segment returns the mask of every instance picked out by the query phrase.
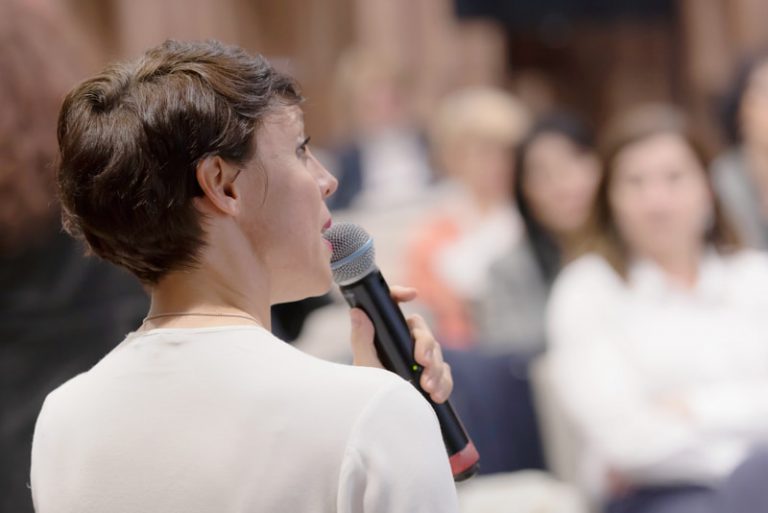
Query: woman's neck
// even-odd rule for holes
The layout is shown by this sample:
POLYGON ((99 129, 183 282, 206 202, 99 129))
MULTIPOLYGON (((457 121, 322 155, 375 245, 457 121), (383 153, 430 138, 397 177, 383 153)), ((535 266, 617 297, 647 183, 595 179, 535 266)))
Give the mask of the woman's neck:
POLYGON ((698 280, 701 252, 701 248, 693 248, 687 251, 672 252, 668 254, 658 254, 649 258, 658 265, 671 282, 683 288, 688 289, 694 288, 698 280))
POLYGON ((507 205, 511 205, 511 200, 503 196, 491 196, 491 195, 475 193, 471 197, 472 204, 477 215, 481 218, 494 214, 507 205))
POLYGON ((215 255, 209 246, 201 257, 200 265, 192 269, 172 272, 153 287, 151 305, 144 328, 169 327, 202 327, 252 323, 270 330, 270 286, 268 274, 264 268, 256 262, 245 263, 234 260, 226 255, 215 255))

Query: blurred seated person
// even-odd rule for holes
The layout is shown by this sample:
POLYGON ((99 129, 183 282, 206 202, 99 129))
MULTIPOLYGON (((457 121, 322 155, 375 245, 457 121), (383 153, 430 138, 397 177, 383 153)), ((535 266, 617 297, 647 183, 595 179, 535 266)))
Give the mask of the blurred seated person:
POLYGON ((590 211, 600 174, 600 165, 595 151, 592 133, 578 118, 564 113, 547 115, 537 122, 518 148, 513 191, 516 205, 524 226, 523 236, 516 245, 491 267, 488 293, 480 302, 478 312, 480 340, 488 349, 510 351, 527 357, 543 351, 545 338, 545 310, 551 286, 571 248, 578 244, 590 211))
POLYGON ((607 133, 603 157, 605 171, 595 201, 587 253, 566 267, 554 283, 548 315, 551 371, 555 393, 586 442, 581 461, 582 475, 592 478, 595 490, 607 499, 607 512, 669 513, 717 511, 718 489, 768 434, 768 256, 742 248, 712 189, 705 157, 692 138, 681 115, 667 107, 650 105, 625 113, 607 133))
POLYGON ((59 207, 55 199, 53 169, 56 152, 56 114, 66 91, 75 82, 87 56, 70 36, 71 27, 56 13, 43 10, 44 4, 9 0, 0 0, 0 218, 0 398, 0 512, 28 513, 33 510, 29 487, 31 444, 35 420, 46 395, 68 379, 87 370, 112 348, 110 340, 121 337, 138 326, 148 306, 148 299, 138 282, 126 273, 97 259, 84 257, 84 248, 62 232, 59 207))
POLYGON ((380 54, 361 48, 351 48, 342 55, 337 66, 336 88, 345 141, 337 155, 336 174, 339 181, 339 190, 327 201, 332 210, 348 209, 379 210, 416 202, 433 181, 426 144, 422 132, 414 121, 409 103, 408 85, 405 74, 392 62, 380 54))
POLYGON ((713 173, 714 185, 723 202, 726 212, 731 216, 745 236, 747 245, 762 249, 768 249, 768 51, 746 62, 736 75, 732 89, 726 100, 724 112, 724 127, 732 147, 713 163, 713 173))
POLYGON ((413 232, 406 254, 406 275, 420 292, 422 301, 431 316, 439 339, 447 346, 464 347, 473 345, 476 338, 476 329, 471 306, 487 290, 487 273, 490 265, 508 251, 518 239, 521 231, 520 222, 511 197, 511 187, 514 168, 514 149, 528 129, 529 120, 526 109, 515 97, 503 91, 489 88, 470 88, 453 93, 444 99, 438 108, 431 125, 430 142, 436 162, 447 178, 445 195, 413 232))

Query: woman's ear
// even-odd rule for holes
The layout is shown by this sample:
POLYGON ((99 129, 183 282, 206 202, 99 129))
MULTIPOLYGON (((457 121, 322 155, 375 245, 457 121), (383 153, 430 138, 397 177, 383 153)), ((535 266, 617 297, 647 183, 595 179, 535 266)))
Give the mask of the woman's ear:
POLYGON ((196 178, 204 194, 203 200, 220 213, 232 216, 239 214, 239 196, 234 185, 235 180, 240 172, 240 170, 232 166, 219 156, 209 156, 202 159, 198 164, 196 170, 196 178))

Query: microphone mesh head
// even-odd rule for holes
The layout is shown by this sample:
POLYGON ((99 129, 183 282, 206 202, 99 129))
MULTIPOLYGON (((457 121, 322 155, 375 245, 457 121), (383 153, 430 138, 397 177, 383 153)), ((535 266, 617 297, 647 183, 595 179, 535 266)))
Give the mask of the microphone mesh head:
POLYGON ((324 233, 324 237, 332 244, 333 249, 331 264, 334 280, 338 285, 346 285, 364 277, 375 268, 375 253, 371 236, 360 226, 350 223, 339 223, 334 225, 324 233))

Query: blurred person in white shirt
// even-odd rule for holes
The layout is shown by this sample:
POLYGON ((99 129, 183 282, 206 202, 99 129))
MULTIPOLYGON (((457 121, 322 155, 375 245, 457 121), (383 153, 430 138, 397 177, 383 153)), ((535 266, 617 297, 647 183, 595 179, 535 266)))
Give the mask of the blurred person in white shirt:
POLYGON ((706 159, 691 137, 682 115, 665 106, 649 105, 632 110, 616 120, 606 134, 603 156, 606 169, 595 202, 586 254, 567 266, 555 282, 548 314, 552 377, 556 395, 586 443, 581 457, 582 473, 607 501, 607 511, 641 513, 719 512, 723 484, 768 436, 768 256, 741 248, 739 239, 721 211, 707 174, 706 159))

